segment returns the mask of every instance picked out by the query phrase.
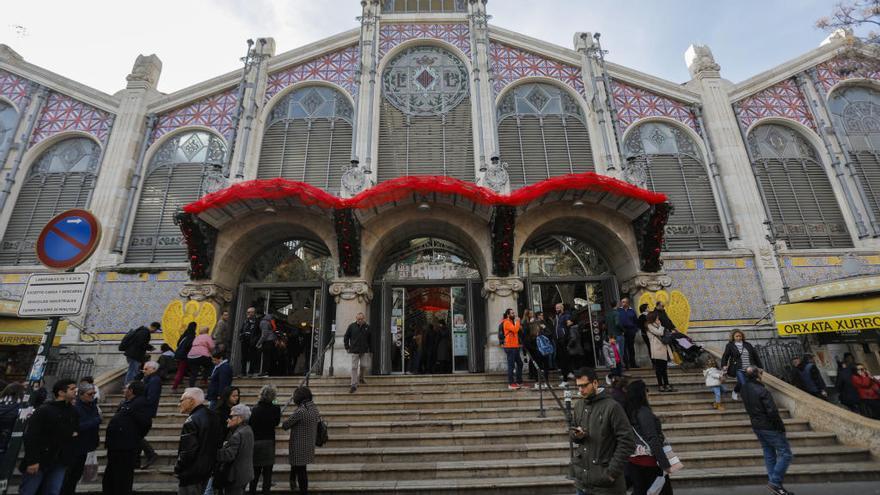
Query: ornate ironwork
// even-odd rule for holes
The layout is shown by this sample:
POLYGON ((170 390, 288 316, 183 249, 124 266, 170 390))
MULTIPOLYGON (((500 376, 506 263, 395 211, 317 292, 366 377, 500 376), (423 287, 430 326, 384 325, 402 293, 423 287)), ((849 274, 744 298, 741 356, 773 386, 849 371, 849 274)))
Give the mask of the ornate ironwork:
POLYGON ((294 91, 283 98, 272 110, 268 126, 278 121, 299 119, 306 120, 323 118, 326 119, 342 119, 351 124, 353 116, 353 109, 348 99, 337 90, 322 86, 311 86, 294 91))
POLYGON ((463 62, 446 50, 432 46, 416 46, 405 51, 393 59, 383 75, 383 90, 386 100, 403 113, 409 115, 424 115, 429 116, 446 114, 464 100, 468 95, 468 72, 463 62))
POLYGON ((226 153, 226 145, 222 138, 205 131, 194 131, 179 134, 166 141, 155 154, 150 163, 148 173, 163 165, 174 165, 188 163, 204 163, 221 166, 225 163, 226 153))
POLYGON ((583 112, 580 105, 565 91, 551 84, 540 83, 522 84, 507 93, 498 106, 498 122, 505 118, 516 115, 559 115, 576 118, 583 123, 585 122, 583 112))
POLYGON ((57 356, 48 360, 45 374, 47 377, 68 378, 78 381, 80 378, 93 375, 95 364, 94 359, 90 358, 82 358, 75 352, 71 351, 57 356))
POLYGON ((756 345, 755 349, 760 359, 765 371, 787 382, 791 383, 791 360, 795 357, 802 357, 804 354, 804 348, 801 342, 795 339, 787 339, 783 340, 774 338, 763 344, 756 345))
POLYGON ((42 155, 34 166, 29 169, 29 176, 40 174, 67 173, 82 173, 94 175, 97 170, 101 153, 100 146, 90 138, 77 137, 65 140, 55 145, 42 155))

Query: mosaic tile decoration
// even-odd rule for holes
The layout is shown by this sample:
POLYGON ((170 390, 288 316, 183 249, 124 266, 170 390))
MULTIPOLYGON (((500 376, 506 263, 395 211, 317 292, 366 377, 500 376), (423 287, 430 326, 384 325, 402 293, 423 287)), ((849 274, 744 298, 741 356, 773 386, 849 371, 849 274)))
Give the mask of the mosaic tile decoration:
POLYGON ((0 299, 11 300, 20 300, 25 290, 29 274, 6 274, 1 276, 0 277, 0 299))
POLYGON ((743 128, 747 128, 754 122, 765 117, 780 117, 794 120, 814 130, 817 128, 804 96, 794 79, 787 79, 771 87, 736 102, 732 106, 743 128))
POLYGON ((465 23, 389 23, 381 25, 379 36, 379 53, 381 58, 392 49, 403 42, 413 39, 436 39, 444 41, 458 48, 467 56, 471 57, 470 36, 469 26, 465 23))
POLYGON ((17 106, 19 111, 23 110, 22 105, 26 103, 29 91, 29 81, 14 74, 0 69, 0 95, 10 100, 17 106))
POLYGON ((862 275, 880 274, 880 254, 870 256, 852 256, 851 260, 853 263, 848 272, 844 267, 844 258, 835 256, 803 257, 783 257, 785 275, 790 288, 798 288, 839 279, 862 275))
POLYGON ((490 42, 490 60, 491 68, 494 73, 494 88, 497 94, 505 87, 519 79, 527 77, 540 76, 556 79, 572 88, 580 95, 585 94, 581 71, 581 67, 572 65, 557 61, 514 47, 495 42, 490 42))
POLYGON ((287 87, 295 83, 306 81, 324 81, 336 84, 345 89, 354 97, 356 93, 357 79, 356 74, 360 62, 359 57, 359 50, 357 44, 337 51, 323 55, 302 64, 290 67, 281 71, 269 74, 264 101, 267 101, 287 87))
POLYGON ((689 299, 692 321, 748 319, 757 319, 763 316, 767 310, 763 301, 762 290, 753 258, 715 259, 664 260, 664 269, 673 281, 669 290, 679 290, 689 299))
POLYGON ((169 111, 158 116, 156 123, 150 138, 151 143, 167 133, 179 128, 192 125, 199 125, 211 128, 228 140, 232 138, 233 126, 233 118, 237 104, 237 86, 220 93, 215 94, 181 107, 169 111))
POLYGON ((88 133, 94 136, 100 143, 105 144, 110 132, 113 120, 113 115, 71 97, 52 91, 49 95, 34 129, 31 139, 30 147, 45 139, 62 132, 74 130, 88 133))
POLYGON ((696 117, 687 104, 617 80, 612 80, 611 83, 614 103, 618 116, 618 120, 621 134, 632 124, 642 118, 662 116, 674 119, 699 132, 696 117))
POLYGON ((186 271, 170 271, 158 273, 126 274, 112 272, 97 272, 86 314, 85 326, 90 332, 116 334, 125 332, 129 329, 155 321, 160 321, 166 306, 171 300, 179 299, 179 292, 189 279, 186 271))
POLYGON ((865 78, 869 79, 880 80, 880 71, 867 69, 859 62, 841 58, 837 58, 825 62, 816 66, 816 75, 819 83, 827 94, 835 84, 848 79, 855 78, 865 78), (844 68, 844 72, 840 71, 844 68))

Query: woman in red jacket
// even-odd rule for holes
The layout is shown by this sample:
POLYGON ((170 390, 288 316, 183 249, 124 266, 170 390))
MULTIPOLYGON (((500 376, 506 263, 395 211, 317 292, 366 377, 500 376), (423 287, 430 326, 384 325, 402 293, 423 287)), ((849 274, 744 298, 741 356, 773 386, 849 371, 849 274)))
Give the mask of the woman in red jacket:
POLYGON ((880 383, 870 375, 864 364, 858 363, 856 366, 856 372, 852 376, 851 381, 857 392, 864 410, 870 418, 880 419, 880 383))

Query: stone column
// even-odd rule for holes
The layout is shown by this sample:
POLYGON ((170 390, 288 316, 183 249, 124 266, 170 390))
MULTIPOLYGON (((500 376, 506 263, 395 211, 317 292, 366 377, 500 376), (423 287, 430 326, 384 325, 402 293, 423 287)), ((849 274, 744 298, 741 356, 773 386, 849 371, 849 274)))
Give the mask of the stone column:
POLYGON ((137 166, 144 134, 146 108, 150 99, 158 95, 156 88, 163 65, 156 55, 139 55, 136 60, 130 74, 126 77, 127 83, 126 88, 120 92, 120 103, 109 139, 107 143, 90 208, 101 222, 103 231, 102 239, 92 260, 94 266, 117 264, 122 261, 122 254, 114 251, 119 231, 125 223, 123 215, 128 215, 127 207, 128 195, 135 192, 129 190, 129 184, 137 166))
POLYGON ((607 104, 608 99, 602 79, 602 68, 595 59, 595 53, 598 48, 590 32, 579 32, 574 35, 573 43, 575 50, 581 54, 582 62, 582 79, 585 90, 585 95, 590 111, 585 113, 587 127, 591 140, 596 171, 601 174, 616 175, 621 168, 620 155, 617 150, 615 131, 611 116, 611 110, 607 104))
POLYGON ((246 81, 247 88, 243 97, 244 104, 237 134, 237 139, 229 173, 230 179, 241 180, 247 180, 256 178, 259 155, 259 150, 265 124, 264 116, 265 94, 268 78, 268 60, 275 55, 276 46, 273 38, 258 38, 252 51, 253 60, 251 69, 248 74, 246 81))
MULTIPOLYGON (((488 168, 490 157, 498 155, 497 126, 495 108, 495 93, 492 86, 491 71, 489 60, 488 17, 486 13, 486 0, 470 0, 468 20, 470 33, 471 47, 472 80, 471 91, 473 104, 472 109, 475 134, 476 177, 480 177, 488 168)), ((482 185, 492 187, 482 179, 482 185)))
POLYGON ((485 279, 483 288, 481 292, 486 301, 487 339, 487 344, 485 352, 485 371, 506 371, 506 356, 500 346, 497 329, 502 316, 507 308, 517 309, 518 293, 522 291, 525 286, 519 277, 500 277, 490 276, 485 279))
POLYGON ((783 282, 773 249, 766 237, 769 232, 763 222, 768 218, 759 192, 750 161, 728 93, 731 83, 721 78, 720 66, 716 63, 709 47, 702 45, 691 45, 684 56, 693 79, 687 84, 689 88, 701 94, 705 129, 714 150, 720 176, 720 185, 728 194, 731 216, 741 239, 730 241, 730 248, 746 248, 754 253, 756 267, 762 283, 764 300, 769 305, 777 303, 783 295, 783 282))
MULTIPOLYGON (((356 315, 362 311, 367 316, 370 302, 373 296, 370 284, 363 279, 336 279, 329 286, 330 296, 334 297, 336 304, 336 311, 335 322, 336 336, 332 351, 333 355, 334 376, 348 376, 351 371, 351 362, 344 346, 344 335, 348 325, 356 320, 356 315)), ((325 376, 329 374, 331 360, 329 355, 325 357, 324 366, 325 376)), ((378 359, 378 349, 373 349, 373 359, 378 359)), ((373 343, 379 342, 378 335, 374 335, 373 343)), ((372 332, 380 332, 381 328, 373 328, 372 332)))
MULTIPOLYGON (((377 86, 379 82, 377 76, 378 54, 378 39, 380 3, 376 0, 361 0, 362 14, 359 18, 361 23, 360 38, 360 52, 361 56, 359 72, 360 78, 359 90, 357 97, 357 114, 355 120, 358 129, 356 143, 353 153, 359 161, 365 175, 357 175, 363 180, 354 182, 364 188, 371 186, 375 180, 376 171, 372 153, 373 133, 379 131, 373 128, 375 109, 375 96, 379 90, 377 86)), ((360 191, 346 190, 345 193, 353 195, 360 191)))

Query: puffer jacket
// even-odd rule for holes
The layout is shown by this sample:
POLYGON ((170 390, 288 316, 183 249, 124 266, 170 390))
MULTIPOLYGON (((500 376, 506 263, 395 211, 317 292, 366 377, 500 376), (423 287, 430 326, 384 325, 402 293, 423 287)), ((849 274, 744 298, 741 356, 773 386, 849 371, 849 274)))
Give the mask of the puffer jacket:
POLYGON ((614 400, 605 394, 603 389, 592 396, 576 402, 573 412, 573 425, 582 427, 588 434, 581 440, 574 439, 576 446, 571 468, 571 473, 577 488, 593 495, 621 495, 626 493, 626 485, 623 473, 629 457, 634 452, 635 444, 631 426, 622 407, 614 400))
POLYGON ((746 382, 741 388, 741 393, 742 399, 745 409, 749 416, 753 430, 768 430, 772 431, 785 432, 785 427, 774 400, 772 396, 765 386, 757 381, 753 378, 748 378, 746 382))

